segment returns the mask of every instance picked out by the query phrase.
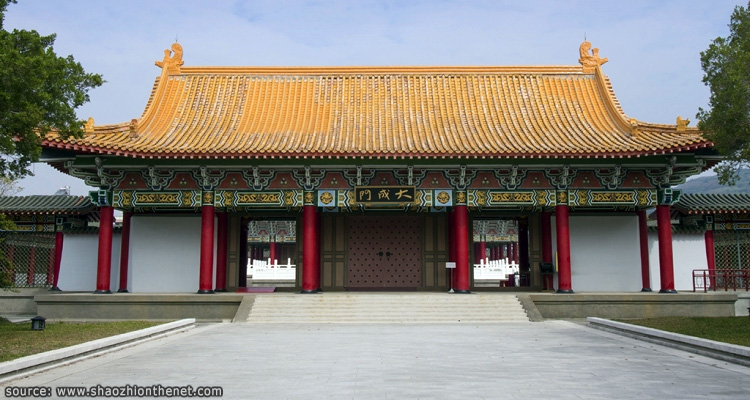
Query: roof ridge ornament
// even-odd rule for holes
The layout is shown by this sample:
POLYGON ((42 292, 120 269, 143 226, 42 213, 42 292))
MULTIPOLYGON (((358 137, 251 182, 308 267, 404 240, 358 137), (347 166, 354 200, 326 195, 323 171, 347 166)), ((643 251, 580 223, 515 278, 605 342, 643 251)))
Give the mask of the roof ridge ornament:
POLYGON ((686 130, 690 122, 690 120, 688 119, 684 119, 680 116, 679 115, 676 119, 676 124, 677 126, 676 131, 679 132, 686 132, 686 130))
POLYGON ((640 133, 638 120, 634 118, 630 118, 628 122, 629 122, 631 136, 637 137, 640 133))
POLYGON ((131 121, 129 125, 129 135, 130 139, 136 139, 139 137, 138 128, 138 119, 131 119, 131 121))
POLYGON ((162 61, 156 61, 155 65, 161 68, 169 74, 180 74, 180 68, 184 63, 182 58, 183 52, 182 46, 176 42, 172 44, 171 49, 164 49, 164 57, 162 61))
POLYGON ((84 124, 84 133, 93 133, 94 131, 94 118, 90 116, 84 124))
POLYGON ((599 48, 592 48, 592 44, 588 41, 584 41, 579 48, 579 53, 580 55, 579 62, 583 67, 583 72, 588 73, 594 72, 595 69, 605 63, 608 62, 608 58, 601 58, 598 53, 599 53, 599 48), (591 54, 588 53, 591 51, 591 54))

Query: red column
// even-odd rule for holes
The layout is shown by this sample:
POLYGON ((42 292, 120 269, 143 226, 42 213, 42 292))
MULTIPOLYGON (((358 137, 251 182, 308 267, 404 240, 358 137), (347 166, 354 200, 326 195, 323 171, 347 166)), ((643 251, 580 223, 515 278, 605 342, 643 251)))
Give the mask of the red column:
POLYGON ((637 213, 638 217, 639 229, 640 251, 642 282, 642 292, 650 292, 652 291, 650 283, 650 270, 648 246, 648 232, 646 210, 639 210, 637 213))
POLYGON ((466 205, 455 205, 455 226, 456 258, 456 267, 454 289, 454 293, 470 293, 469 264, 469 233, 468 210, 466 205))
POLYGON ((213 293, 213 267, 214 257, 213 253, 214 239, 214 222, 215 210, 213 205, 202 205, 201 238, 200 259, 199 294, 209 294, 213 293))
POLYGON ((131 222, 132 212, 123 212, 123 219, 121 235, 120 261, 119 284, 118 292, 128 292, 127 288, 128 284, 129 253, 130 224, 131 222))
POLYGON ((557 293, 573 293, 571 281, 570 239, 569 226, 569 210, 567 205, 556 205, 555 219, 556 217, 556 233, 558 257, 558 288, 557 293))
POLYGON ((318 242, 316 229, 317 209, 314 205, 305 205, 303 208, 303 261, 302 287, 302 293, 317 293, 319 288, 319 264, 317 264, 318 257, 317 253, 319 248, 315 246, 318 242))
POLYGON ((673 249, 672 248, 672 235, 670 217, 670 205, 657 205, 657 224, 658 234, 660 273, 661 286, 660 293, 676 293, 674 286, 673 249))
POLYGON ((316 214, 314 231, 315 233, 315 261, 314 265, 317 267, 314 270, 314 285, 317 289, 318 292, 321 292, 321 251, 320 253, 321 245, 321 221, 322 213, 318 212, 316 207, 316 214))
POLYGON ((60 270, 62 254, 63 246, 63 238, 64 240, 63 232, 57 231, 55 235, 54 263, 53 280, 53 286, 50 290, 56 291, 60 291, 58 286, 60 270))
POLYGON ((227 228, 228 216, 227 212, 219 212, 217 215, 218 229, 217 236, 216 273, 216 277, 215 292, 226 292, 227 254, 227 228))
MULTIPOLYGON (((713 229, 710 229, 705 232, 705 243, 706 249, 707 263, 709 271, 709 276, 713 277, 715 272, 715 261, 714 238, 713 229)), ((715 285, 715 281, 711 277, 709 285, 713 289, 715 285)))
POLYGON ((486 254, 486 241, 482 241, 478 243, 479 262, 480 264, 481 260, 485 260, 485 262, 488 258, 486 254))
MULTIPOLYGON (((519 242, 517 242, 513 244, 513 257, 516 264, 520 264, 519 249, 519 242)), ((519 230, 519 239, 520 237, 520 228, 519 230)))
POLYGON ((110 288, 111 261, 112 245, 112 238, 114 210, 112 206, 102 206, 100 209, 100 221, 98 247, 97 285, 95 293, 111 293, 110 288))
POLYGON ((32 244, 30 248, 29 263, 27 273, 27 284, 30 285, 34 284, 35 272, 36 246, 32 244))
POLYGON ((712 229, 706 231, 704 236, 705 240, 706 251, 708 270, 715 270, 715 262, 714 239, 714 233, 712 229))
POLYGON ((277 261, 278 256, 277 251, 277 243, 273 241, 272 240, 269 244, 269 256, 271 264, 275 264, 279 261, 277 261))

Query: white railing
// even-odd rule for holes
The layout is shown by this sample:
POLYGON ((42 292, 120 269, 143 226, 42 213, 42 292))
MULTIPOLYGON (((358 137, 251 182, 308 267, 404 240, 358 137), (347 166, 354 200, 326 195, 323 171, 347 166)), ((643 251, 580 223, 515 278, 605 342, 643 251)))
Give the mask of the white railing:
POLYGON ((248 259, 248 267, 247 271, 248 275, 252 277, 253 282, 263 281, 296 280, 296 265, 292 264, 291 259, 287 259, 287 264, 278 264, 278 260, 258 260, 248 259))
MULTIPOLYGON (((519 265, 512 261, 511 263, 507 258, 499 260, 489 260, 481 259, 479 264, 474 264, 474 280, 497 280, 504 281, 509 280, 510 275, 519 274, 519 265)), ((517 278, 515 282, 517 286, 519 282, 517 278)))

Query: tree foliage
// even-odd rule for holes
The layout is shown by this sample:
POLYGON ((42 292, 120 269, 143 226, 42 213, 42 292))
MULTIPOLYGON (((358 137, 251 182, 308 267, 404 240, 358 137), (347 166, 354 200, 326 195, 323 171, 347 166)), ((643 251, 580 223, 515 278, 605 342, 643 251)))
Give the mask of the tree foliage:
POLYGON ((739 177, 738 171, 750 161, 750 2, 747 7, 737 6, 731 16, 729 27, 731 32, 727 38, 718 37, 714 40, 706 51, 701 52, 701 62, 704 73, 703 81, 710 89, 709 110, 700 109, 697 117, 700 121, 698 127, 706 133, 708 138, 713 141, 716 150, 727 158, 716 169, 721 183, 735 184, 739 177))
POLYGON ((75 109, 89 101, 88 91, 101 85, 103 81, 101 75, 86 73, 83 68, 72 56, 60 57, 55 54, 53 47, 56 35, 43 36, 33 30, 20 30, 6 31, 3 25, 6 7, 17 0, 0 0, 0 175, 15 179, 29 173, 28 167, 31 162, 37 161, 40 154, 42 137, 51 131, 57 131, 63 138, 83 136, 83 121, 76 118, 75 109))

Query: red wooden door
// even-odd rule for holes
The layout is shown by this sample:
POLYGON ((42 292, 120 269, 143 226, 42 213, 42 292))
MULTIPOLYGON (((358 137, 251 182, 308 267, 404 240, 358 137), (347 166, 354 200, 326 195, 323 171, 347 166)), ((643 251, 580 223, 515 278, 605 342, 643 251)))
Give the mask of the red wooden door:
POLYGON ((392 289, 418 288, 422 286, 422 244, 423 218, 419 216, 349 216, 347 220, 347 282, 346 287, 352 289, 392 289))

